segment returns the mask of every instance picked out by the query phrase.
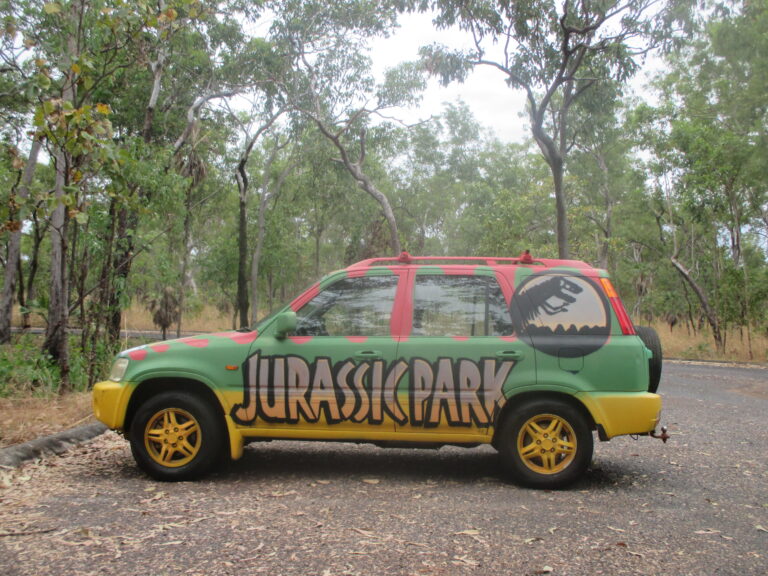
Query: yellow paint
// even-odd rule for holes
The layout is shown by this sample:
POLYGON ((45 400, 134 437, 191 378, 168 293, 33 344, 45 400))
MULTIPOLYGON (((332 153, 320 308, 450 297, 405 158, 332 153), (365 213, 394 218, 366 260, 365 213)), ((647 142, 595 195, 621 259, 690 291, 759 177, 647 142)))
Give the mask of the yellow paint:
POLYGON ((552 475, 561 472, 571 464, 575 458, 577 451, 577 438, 574 430, 568 421, 556 415, 550 414, 537 414, 531 418, 521 427, 517 440, 517 450, 523 463, 531 470, 539 474, 552 475))
POLYGON ((172 468, 182 467, 195 459, 202 445, 202 437, 199 424, 192 414, 179 408, 164 408, 150 418, 144 431, 144 444, 148 455, 159 465, 172 468))
POLYGON ((286 423, 282 428, 273 427, 269 428, 259 427, 239 429, 243 436, 275 439, 320 440, 364 441, 373 442, 382 441, 405 442, 440 443, 465 443, 474 444, 491 442, 491 437, 472 434, 455 434, 447 435, 433 432, 419 433, 409 433, 389 431, 385 431, 376 426, 369 426, 366 430, 342 431, 337 428, 323 427, 316 424, 309 428, 300 429, 286 423))
POLYGON ((131 394, 134 388, 134 386, 112 381, 104 381, 95 384, 92 393, 92 398, 94 413, 97 419, 104 423, 109 428, 115 430, 122 430, 125 424, 124 420, 131 394))
POLYGON ((244 439, 240 430, 230 416, 228 413, 225 417, 230 444, 230 455, 232 460, 237 460, 242 457, 244 449, 244 439))
POLYGON ((623 435, 634 434, 645 434, 653 431, 658 423, 660 415, 662 402, 659 395, 645 392, 641 393, 592 393, 579 393, 575 396, 587 407, 596 423, 602 427, 606 434, 607 438, 623 435))

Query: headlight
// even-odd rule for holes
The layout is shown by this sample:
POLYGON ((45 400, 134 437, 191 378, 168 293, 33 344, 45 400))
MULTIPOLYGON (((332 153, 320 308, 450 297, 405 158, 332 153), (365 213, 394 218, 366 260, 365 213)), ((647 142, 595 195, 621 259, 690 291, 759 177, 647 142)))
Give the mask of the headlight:
POLYGON ((126 372, 129 362, 129 358, 118 358, 113 364, 109 378, 109 379, 113 381, 118 382, 123 378, 126 372))

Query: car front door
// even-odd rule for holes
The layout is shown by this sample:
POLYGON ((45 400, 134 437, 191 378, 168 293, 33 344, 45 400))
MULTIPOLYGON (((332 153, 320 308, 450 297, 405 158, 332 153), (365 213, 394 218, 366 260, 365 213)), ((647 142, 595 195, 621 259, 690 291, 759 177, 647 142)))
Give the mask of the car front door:
POLYGON ((297 326, 295 332, 283 338, 261 337, 255 341, 245 369, 253 402, 246 402, 232 414, 239 425, 276 435, 327 438, 365 438, 363 432, 394 431, 395 378, 397 341, 392 337, 393 315, 400 275, 390 271, 377 271, 363 276, 349 277, 345 272, 329 279, 296 303, 297 326))

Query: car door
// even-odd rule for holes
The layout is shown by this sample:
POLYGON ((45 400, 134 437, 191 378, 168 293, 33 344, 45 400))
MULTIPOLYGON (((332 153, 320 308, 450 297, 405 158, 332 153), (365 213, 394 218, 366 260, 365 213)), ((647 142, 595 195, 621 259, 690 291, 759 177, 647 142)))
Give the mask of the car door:
POLYGON ((239 422, 253 428, 268 430, 301 431, 300 437, 314 437, 363 438, 361 431, 394 431, 394 422, 390 415, 396 397, 389 369, 396 365, 395 358, 397 343, 392 336, 393 315, 399 279, 399 274, 384 270, 355 277, 342 273, 323 282, 318 289, 312 290, 296 302, 297 327, 294 333, 284 338, 264 337, 257 339, 247 363, 246 375, 252 382, 253 407, 249 405, 252 422, 239 422))
POLYGON ((403 338, 397 355, 409 362, 408 377, 401 382, 399 392, 401 403, 408 406, 407 421, 398 423, 397 432, 405 434, 436 435, 441 439, 452 435, 456 441, 470 441, 472 436, 486 436, 504 402, 503 389, 513 381, 534 384, 536 367, 532 348, 515 334, 510 311, 511 288, 503 276, 498 276, 491 270, 477 270, 425 267, 411 273, 411 326, 408 338, 403 338))

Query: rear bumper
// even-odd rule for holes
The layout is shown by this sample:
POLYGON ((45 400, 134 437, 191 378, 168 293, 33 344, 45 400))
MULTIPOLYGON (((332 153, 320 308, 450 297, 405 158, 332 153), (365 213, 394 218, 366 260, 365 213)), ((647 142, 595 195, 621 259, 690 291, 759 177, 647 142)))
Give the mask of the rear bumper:
POLYGON ((616 436, 634 434, 647 434, 654 431, 659 422, 662 405, 661 397, 657 394, 645 392, 635 393, 581 393, 576 396, 589 410, 599 430, 601 440, 607 440, 616 436))

